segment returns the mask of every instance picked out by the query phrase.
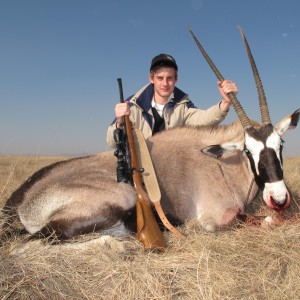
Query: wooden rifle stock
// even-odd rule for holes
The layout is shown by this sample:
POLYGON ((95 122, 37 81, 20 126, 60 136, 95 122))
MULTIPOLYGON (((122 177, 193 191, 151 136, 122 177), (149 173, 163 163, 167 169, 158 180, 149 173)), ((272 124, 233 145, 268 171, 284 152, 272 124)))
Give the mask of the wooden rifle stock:
MULTIPOLYGON (((162 234, 152 211, 151 206, 151 202, 149 197, 143 186, 143 182, 141 173, 142 171, 141 167, 139 164, 134 141, 133 130, 131 122, 128 115, 124 115, 125 128, 126 134, 130 151, 133 185, 137 193, 136 213, 137 215, 137 235, 140 242, 143 243, 145 249, 154 250, 158 250, 163 251, 167 246, 166 242, 162 234)), ((117 78, 120 94, 120 101, 124 102, 122 83, 121 78, 117 78)))

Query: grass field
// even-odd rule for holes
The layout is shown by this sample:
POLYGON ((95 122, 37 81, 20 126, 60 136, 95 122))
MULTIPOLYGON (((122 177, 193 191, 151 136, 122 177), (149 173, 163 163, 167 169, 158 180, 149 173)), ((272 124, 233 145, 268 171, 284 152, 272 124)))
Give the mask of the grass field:
MULTIPOLYGON (((286 183, 294 197, 291 207, 285 214, 277 216, 281 222, 273 227, 242 225, 234 225, 214 233, 207 233, 196 223, 191 221, 179 229, 189 237, 185 240, 180 240, 171 233, 164 233, 169 246, 164 254, 145 253, 142 245, 133 237, 127 238, 112 238, 103 243, 94 244, 93 239, 97 234, 73 240, 69 247, 50 244, 39 240, 25 243, 26 236, 15 234, 8 236, 9 230, 2 231, 0 258, 0 299, 300 299, 300 213, 298 208, 300 201, 300 158, 288 158, 284 165, 286 183), (86 240, 90 241, 85 248, 78 247, 79 243, 86 240)), ((41 167, 66 158, 62 157, 14 157, 2 156, 0 160, 0 202, 1 208, 10 195, 24 180, 41 167)), ((265 208, 259 195, 247 211, 262 215, 277 214, 265 208)), ((1 228, 5 221, 2 216, 0 223, 1 228)))

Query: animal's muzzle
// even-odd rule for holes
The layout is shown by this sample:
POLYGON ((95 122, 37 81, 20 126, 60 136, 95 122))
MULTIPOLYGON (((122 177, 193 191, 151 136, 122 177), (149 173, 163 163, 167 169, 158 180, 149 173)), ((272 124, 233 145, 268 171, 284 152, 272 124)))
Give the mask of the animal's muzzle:
POLYGON ((290 203, 290 195, 287 189, 283 180, 271 183, 265 183, 265 187, 263 193, 263 197, 266 204, 271 208, 277 210, 281 210, 286 208, 289 207, 290 203))

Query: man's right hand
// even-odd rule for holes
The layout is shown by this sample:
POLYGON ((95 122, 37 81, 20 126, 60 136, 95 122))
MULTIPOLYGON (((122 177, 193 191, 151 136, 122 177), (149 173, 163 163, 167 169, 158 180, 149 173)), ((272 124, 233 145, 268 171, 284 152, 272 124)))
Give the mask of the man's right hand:
POLYGON ((122 117, 126 115, 130 115, 130 111, 129 107, 128 102, 123 102, 125 103, 118 103, 115 107, 116 125, 117 129, 118 128, 121 126, 122 122, 122 117))

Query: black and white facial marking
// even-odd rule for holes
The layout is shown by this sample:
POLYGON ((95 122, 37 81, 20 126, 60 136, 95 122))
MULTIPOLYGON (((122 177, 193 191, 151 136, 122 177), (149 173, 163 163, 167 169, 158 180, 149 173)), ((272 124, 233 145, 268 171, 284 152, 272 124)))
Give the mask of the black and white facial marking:
POLYGON ((290 203, 290 196, 283 179, 282 150, 282 139, 278 133, 272 125, 261 126, 259 129, 251 128, 245 131, 245 151, 247 154, 251 164, 252 170, 255 176, 257 184, 263 191, 263 196, 264 200, 269 207, 276 209, 282 209, 288 207, 290 203))

